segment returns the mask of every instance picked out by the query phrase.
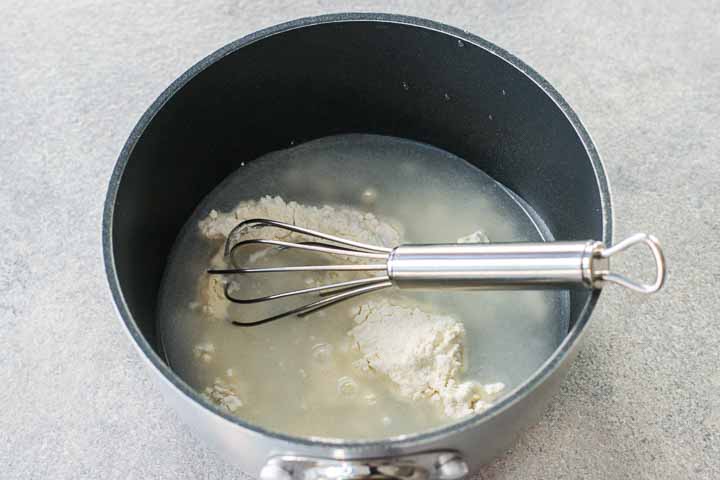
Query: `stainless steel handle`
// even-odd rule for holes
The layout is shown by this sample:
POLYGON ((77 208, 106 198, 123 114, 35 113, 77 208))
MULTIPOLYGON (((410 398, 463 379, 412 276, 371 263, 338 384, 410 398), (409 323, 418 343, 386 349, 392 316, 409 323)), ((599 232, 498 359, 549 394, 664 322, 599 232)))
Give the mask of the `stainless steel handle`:
POLYGON ((403 245, 394 249, 390 255, 387 266, 388 276, 399 288, 416 289, 527 289, 568 287, 582 285, 591 288, 601 288, 605 282, 612 282, 643 293, 653 293, 661 288, 665 279, 665 262, 659 243, 654 237, 644 234, 637 234, 610 248, 596 241, 527 243, 455 244, 429 245, 403 245), (610 257, 638 243, 645 243, 652 252, 656 267, 656 280, 651 284, 642 284, 610 271, 610 257))

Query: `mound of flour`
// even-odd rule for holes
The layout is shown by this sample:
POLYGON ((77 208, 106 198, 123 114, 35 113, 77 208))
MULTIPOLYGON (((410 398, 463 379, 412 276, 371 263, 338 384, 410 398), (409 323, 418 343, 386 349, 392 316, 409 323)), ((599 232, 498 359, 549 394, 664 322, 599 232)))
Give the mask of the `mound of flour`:
MULTIPOLYGON (((209 240, 218 242, 218 248, 210 263, 211 268, 221 268, 226 266, 224 255, 224 241, 235 226, 242 221, 258 218, 271 219, 368 244, 393 247, 399 245, 401 236, 401 229, 380 220, 373 214, 350 208, 328 206, 316 207, 303 205, 293 201, 287 202, 280 197, 265 196, 257 200, 241 202, 233 211, 225 213, 211 210, 206 218, 200 221, 198 226, 200 234, 209 240)), ((209 319, 227 319, 229 303, 224 295, 224 281, 220 276, 207 275, 200 279, 198 306, 209 319)), ((267 227, 248 230, 243 235, 243 240, 261 238, 288 241, 306 240, 306 236, 278 228, 267 227)), ((317 285, 324 282, 345 280, 346 274, 330 272, 323 275, 316 275, 308 280, 317 285)), ((348 262, 362 262, 367 260, 349 257, 348 262)))
MULTIPOLYGON (((360 358, 353 364, 364 372, 386 375, 398 386, 399 394, 411 401, 434 401, 441 404, 441 409, 448 417, 459 417, 484 410, 504 387, 500 383, 484 385, 470 381, 462 381, 465 341, 465 329, 461 322, 453 317, 431 313, 416 306, 402 305, 385 300, 369 300, 352 311, 355 325, 348 334, 353 338, 360 358)), ((402 230, 369 213, 350 208, 329 206, 315 207, 285 201, 280 197, 265 196, 257 200, 242 202, 233 211, 225 213, 213 210, 198 224, 200 234, 219 245, 211 261, 211 267, 225 267, 224 242, 230 232, 240 221, 256 218, 267 218, 374 245, 392 247, 401 244, 402 230)), ((206 275, 199 281, 197 307, 210 319, 227 319, 229 303, 224 297, 223 279, 217 276, 206 275)), ((206 397, 231 411, 242 406, 236 391, 217 381, 205 391, 206 397)), ((275 228, 268 227, 249 230, 242 239, 257 238, 296 241, 308 238, 303 235, 275 228)), ((344 274, 328 273, 316 276, 318 283, 345 280, 344 274)), ((476 232, 458 241, 488 241, 476 232)), ((209 357, 208 346, 203 346, 201 358, 209 357)))
POLYGON ((390 300, 384 299, 377 301, 370 301, 357 307, 353 312, 356 325, 348 334, 354 339, 362 356, 361 361, 355 363, 363 370, 382 373, 396 383, 402 395, 412 400, 427 399, 441 403, 445 416, 460 417, 489 408, 491 402, 505 387, 500 383, 483 385, 472 381, 461 382, 460 378, 463 371, 465 336, 465 329, 462 323, 453 317, 430 313, 417 307, 393 304, 390 300))
MULTIPOLYGON (((397 228, 380 220, 374 214, 350 208, 327 206, 318 207, 302 205, 294 201, 286 202, 280 197, 265 196, 257 200, 241 202, 231 213, 222 213, 212 210, 206 218, 198 223, 201 234, 210 239, 225 240, 230 232, 238 223, 248 219, 261 218, 274 220, 303 227, 321 232, 375 245, 393 247, 400 243, 401 231, 397 228)), ((270 238, 280 240, 291 240, 305 237, 295 233, 269 227, 250 230, 242 238, 270 238)))

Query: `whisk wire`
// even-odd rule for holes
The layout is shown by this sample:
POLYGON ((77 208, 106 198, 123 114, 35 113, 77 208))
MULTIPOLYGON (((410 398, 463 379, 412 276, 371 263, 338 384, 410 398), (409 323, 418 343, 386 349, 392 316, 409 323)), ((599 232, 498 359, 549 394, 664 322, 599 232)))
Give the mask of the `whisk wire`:
MULTIPOLYGON (((244 221, 240 223, 229 232, 225 246, 225 255, 229 256, 232 241, 242 230, 269 227, 273 227, 329 241, 356 249, 371 252, 388 254, 392 252, 392 248, 388 248, 355 241, 336 236, 294 225, 274 220, 257 218, 244 221)), ((298 243, 294 243, 293 246, 301 245, 298 243)))
POLYGON ((388 275, 360 279, 313 287, 285 292, 259 297, 244 299, 233 296, 230 292, 231 283, 225 283, 225 297, 233 303, 244 304, 258 303, 287 297, 312 293, 324 292, 326 296, 355 288, 359 286, 363 286, 380 283, 390 280, 388 275))
POLYGON ((262 239, 251 239, 235 243, 229 250, 229 256, 232 258, 234 251, 240 248, 255 245, 269 245, 279 247, 283 249, 290 249, 290 248, 316 252, 368 258, 386 259, 389 253, 382 253, 359 251, 354 250, 344 247, 337 247, 329 244, 325 244, 317 242, 290 242, 278 240, 262 239))
POLYGON ((362 287, 352 289, 345 292, 336 294, 313 302, 257 321, 245 322, 232 319, 231 323, 238 326, 248 327, 257 326, 283 318, 295 315, 302 317, 339 302, 367 293, 383 289, 392 286, 390 279, 379 283, 375 283, 362 287))
MULTIPOLYGON (((348 271, 360 272, 387 271, 387 261, 393 249, 353 241, 278 221, 263 219, 252 219, 240 223, 229 232, 223 251, 235 268, 217 268, 208 270, 208 274, 232 275, 239 274, 268 273, 310 272, 348 271), (302 265, 275 267, 237 267, 234 261, 237 250, 258 245, 284 250, 295 249, 318 253, 360 258, 382 260, 381 264, 344 264, 302 265), (261 239, 250 239, 232 243, 237 236, 250 229, 265 228, 269 227, 281 229, 324 240, 332 243, 313 241, 290 242, 281 240, 261 239)), ((259 297, 241 298, 234 296, 231 292, 232 283, 226 282, 224 292, 225 299, 238 304, 251 304, 304 295, 317 294, 322 298, 306 304, 257 321, 246 322, 232 320, 233 324, 241 326, 256 326, 286 317, 296 315, 301 317, 334 304, 360 295, 392 286, 390 277, 386 274, 377 276, 282 292, 259 297)))

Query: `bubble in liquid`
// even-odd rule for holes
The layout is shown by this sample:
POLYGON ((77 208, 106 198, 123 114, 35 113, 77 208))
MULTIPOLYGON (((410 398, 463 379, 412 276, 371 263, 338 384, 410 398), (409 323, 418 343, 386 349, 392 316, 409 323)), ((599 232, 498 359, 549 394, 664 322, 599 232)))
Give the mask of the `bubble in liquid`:
POLYGON ((362 192, 361 196, 361 200, 364 204, 369 205, 373 204, 377 201, 378 194, 376 190, 372 188, 367 188, 362 192))
POLYGON ((375 405, 377 402, 377 397, 375 394, 371 393, 364 395, 364 398, 368 405, 375 405))
POLYGON ((331 360, 333 351, 332 345, 325 343, 318 343, 312 347, 312 355, 315 360, 320 363, 327 363, 331 360))
POLYGON ((337 387, 338 391, 342 396, 349 397, 355 396, 358 390, 358 385, 351 377, 345 376, 338 379, 337 383, 337 387))

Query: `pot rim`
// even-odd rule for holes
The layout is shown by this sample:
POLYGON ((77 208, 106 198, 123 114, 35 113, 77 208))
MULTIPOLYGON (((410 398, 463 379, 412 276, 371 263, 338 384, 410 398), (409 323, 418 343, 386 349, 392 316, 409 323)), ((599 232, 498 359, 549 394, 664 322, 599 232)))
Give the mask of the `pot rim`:
POLYGON ((611 244, 613 219, 610 188, 603 163, 592 139, 577 115, 554 87, 533 69, 510 53, 479 37, 463 30, 433 21, 411 16, 381 13, 336 13, 302 18, 266 28, 240 38, 215 51, 192 66, 168 86, 144 113, 130 134, 120 154, 110 179, 103 212, 102 245, 105 272, 116 309, 128 333, 140 351, 170 385, 198 404, 227 421, 254 433, 281 441, 307 446, 345 448, 399 447, 403 448, 419 446, 474 427, 501 413, 521 400, 553 373, 579 339, 587 324, 601 291, 595 290, 583 307, 575 324, 552 355, 525 381, 487 410, 454 423, 424 432, 397 436, 376 440, 348 440, 332 438, 295 436, 265 429, 231 415, 203 398, 171 369, 155 351, 137 326, 123 296, 115 265, 113 249, 113 218, 116 199, 125 168, 137 142, 156 115, 175 94, 198 74, 227 55, 251 43, 292 30, 322 24, 352 22, 371 22, 400 24, 431 30, 448 35, 486 50, 518 70, 539 87, 557 106, 575 130, 591 162, 599 190, 603 230, 602 242, 611 244))

